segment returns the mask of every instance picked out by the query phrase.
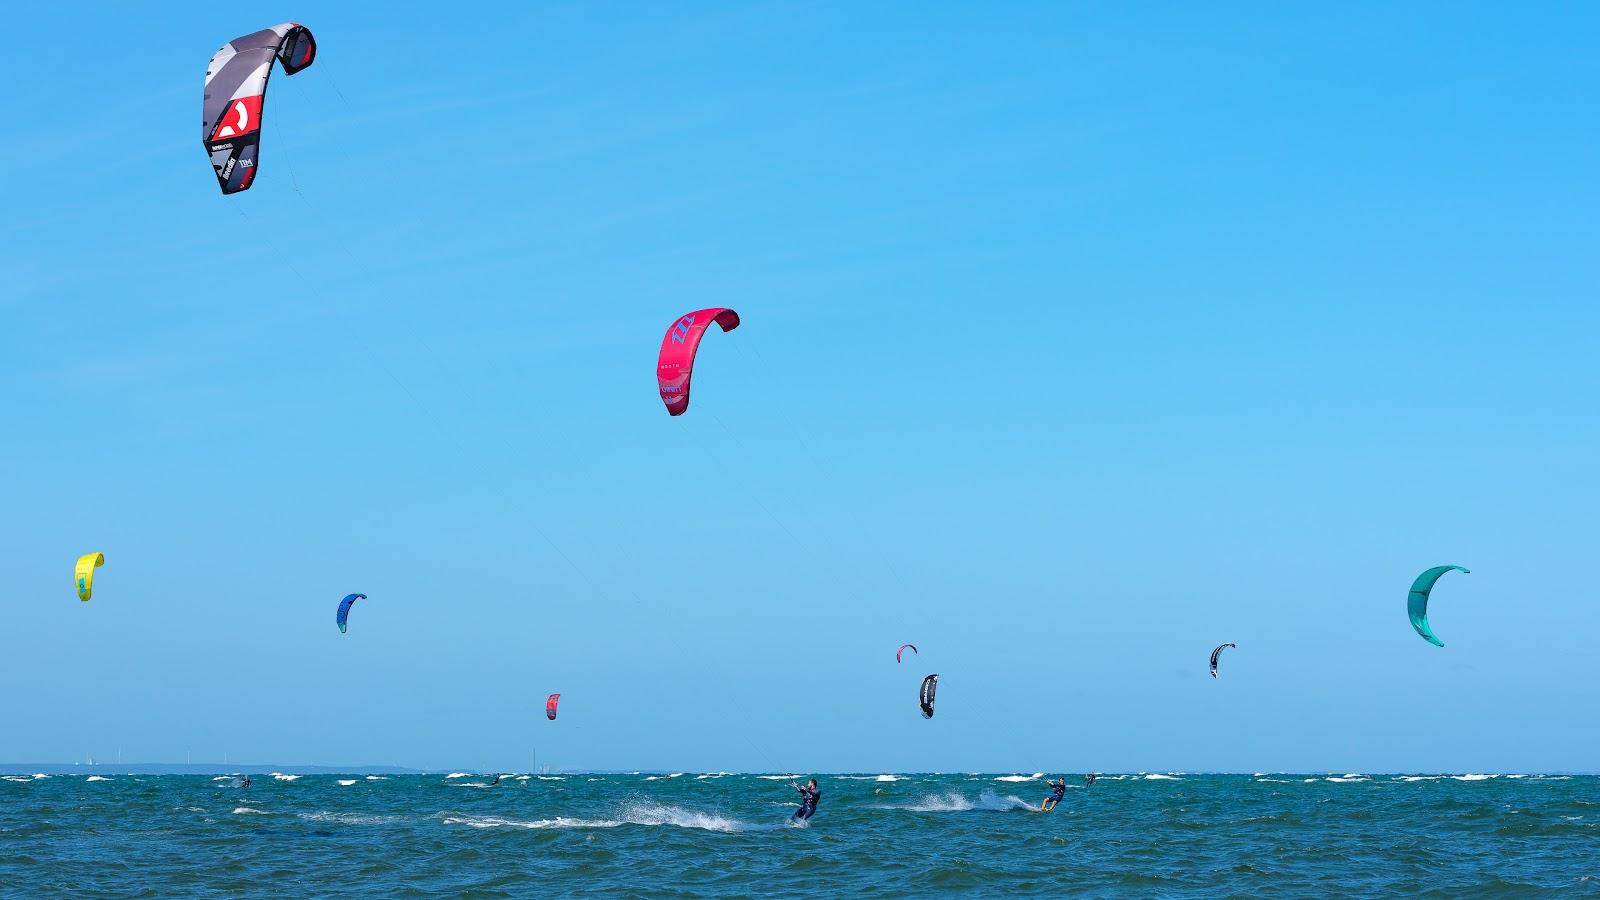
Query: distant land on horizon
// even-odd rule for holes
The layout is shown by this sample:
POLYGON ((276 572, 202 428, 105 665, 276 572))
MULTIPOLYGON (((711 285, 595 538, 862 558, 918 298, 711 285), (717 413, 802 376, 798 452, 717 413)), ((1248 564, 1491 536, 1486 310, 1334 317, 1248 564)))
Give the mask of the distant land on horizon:
MULTIPOLYGON (((186 775, 253 774, 335 775, 339 774, 436 775, 452 772, 475 774, 516 774, 512 770, 478 769, 472 766, 422 769, 390 765, 301 765, 244 763, 8 763, 0 762, 0 775, 32 775, 109 774, 132 775, 186 775)), ((1263 775, 1314 777, 1350 775, 1349 771, 1322 770, 1257 772, 1119 772, 1112 770, 1095 770, 1100 777, 1155 774, 1185 777, 1229 776, 1248 777, 1263 775)), ((540 770, 541 775, 669 775, 669 769, 640 769, 580 769, 540 770)), ((1499 777, 1527 775, 1595 777, 1600 771, 1553 770, 1542 772, 1482 773, 1499 777)), ((1413 775, 1459 776, 1473 773, 1416 770, 1358 773, 1368 778, 1413 775)), ((898 777, 937 774, 997 775, 1032 774, 996 771, 963 773, 891 772, 898 777)), ((824 777, 853 776, 880 774, 863 770, 854 772, 815 772, 805 773, 824 777)), ((748 775, 797 774, 753 770, 742 772, 717 772, 708 774, 729 775, 748 775)), ((1055 775, 1063 773, 1053 770, 1042 774, 1055 775)), ((700 774, 690 769, 684 774, 700 774)))
POLYGON ((205 775, 242 773, 265 774, 276 772, 287 774, 430 774, 431 770, 385 765, 330 766, 326 765, 274 765, 251 763, 135 763, 98 762, 90 763, 0 763, 0 774, 67 774, 98 773, 163 775, 168 774, 180 775, 184 774, 205 775))

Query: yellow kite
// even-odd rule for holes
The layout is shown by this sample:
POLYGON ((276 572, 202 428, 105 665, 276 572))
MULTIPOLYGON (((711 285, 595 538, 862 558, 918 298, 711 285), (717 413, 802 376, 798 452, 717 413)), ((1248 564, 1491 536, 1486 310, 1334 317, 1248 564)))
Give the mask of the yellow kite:
POLYGON ((75 581, 77 593, 81 601, 86 601, 90 600, 92 593, 94 570, 105 563, 104 553, 94 552, 79 557, 75 566, 75 581))

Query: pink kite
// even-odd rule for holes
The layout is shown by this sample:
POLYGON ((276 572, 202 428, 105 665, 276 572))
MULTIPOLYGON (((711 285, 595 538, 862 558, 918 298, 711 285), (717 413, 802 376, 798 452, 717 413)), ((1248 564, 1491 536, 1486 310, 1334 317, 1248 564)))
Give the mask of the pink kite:
POLYGON ((726 332, 734 330, 741 322, 735 310, 724 308, 709 308, 694 311, 678 319, 668 330, 663 340, 658 360, 658 385, 661 398, 672 416, 682 415, 688 409, 690 384, 694 361, 702 336, 713 320, 726 332))
POLYGON ((561 694, 559 693, 554 693, 549 695, 546 702, 546 713, 549 720, 554 721, 557 716, 557 708, 561 694))
POLYGON ((909 648, 913 650, 914 654, 920 655, 915 645, 908 643, 901 645, 897 650, 896 657, 897 663, 901 662, 901 655, 904 649, 909 648))

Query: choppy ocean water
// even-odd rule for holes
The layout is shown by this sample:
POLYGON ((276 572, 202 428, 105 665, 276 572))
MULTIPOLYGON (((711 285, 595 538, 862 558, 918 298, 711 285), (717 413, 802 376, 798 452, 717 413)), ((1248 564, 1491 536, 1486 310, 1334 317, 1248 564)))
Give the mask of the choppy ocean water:
POLYGON ((821 775, 822 804, 808 828, 788 826, 795 796, 786 779, 752 775, 569 775, 518 779, 455 775, 254 777, 249 790, 230 777, 123 775, 6 776, 0 783, 0 893, 10 896, 604 896, 880 895, 1322 896, 1388 893, 1491 896, 1600 896, 1600 778, 1590 776, 1106 775, 1086 789, 1077 776, 1056 812, 1039 813, 1044 782, 1019 775, 821 775))

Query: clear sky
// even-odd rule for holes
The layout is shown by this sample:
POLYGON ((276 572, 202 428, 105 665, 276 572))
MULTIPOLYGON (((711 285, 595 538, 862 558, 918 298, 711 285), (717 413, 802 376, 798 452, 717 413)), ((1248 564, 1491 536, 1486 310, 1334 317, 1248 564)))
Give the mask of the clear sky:
POLYGON ((213 760, 479 768, 571 767, 690 770, 1596 770, 1599 275, 1600 10, 1487 4, 385 4, 36 6, 9 12, 0 165, 6 213, 0 225, 0 761, 213 760), (260 176, 247 194, 221 197, 198 135, 204 64, 223 41, 291 17, 313 27, 321 53, 312 69, 270 82, 260 176), (725 304, 744 317, 738 332, 707 335, 688 416, 667 416, 652 377, 661 334, 681 312, 725 304), (1411 578, 1441 562, 1470 566, 1434 592, 1435 649, 1411 632, 1403 607, 1411 578), (89 604, 73 595, 72 560, 95 549, 108 556, 89 604), (942 674, 938 717, 922 720, 914 694, 925 673, 942 674), (366 592, 341 636, 333 608, 350 591, 366 592), (560 690, 562 720, 544 721, 544 694, 560 690), (1206 656, 1231 640, 1215 682, 1206 656))

